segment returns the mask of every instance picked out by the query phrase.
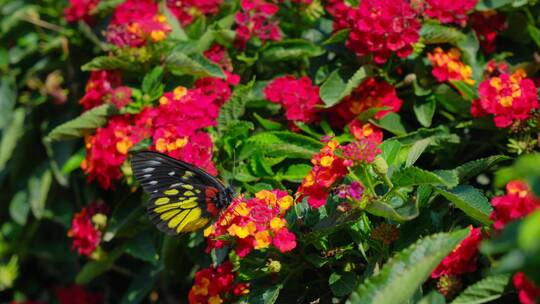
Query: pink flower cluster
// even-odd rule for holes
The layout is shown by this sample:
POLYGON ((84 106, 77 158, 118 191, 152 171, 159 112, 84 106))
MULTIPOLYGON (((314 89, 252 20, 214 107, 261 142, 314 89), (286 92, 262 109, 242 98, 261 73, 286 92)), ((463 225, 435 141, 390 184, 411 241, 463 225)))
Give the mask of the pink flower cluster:
POLYGON ((83 255, 90 256, 98 246, 101 240, 101 230, 106 223, 106 221, 101 223, 93 217, 99 214, 100 215, 105 215, 109 213, 108 207, 102 203, 92 203, 92 204, 84 208, 73 217, 71 227, 68 232, 68 236, 73 239, 72 248, 77 251, 79 255, 83 255))
POLYGON ((514 275, 513 279, 513 283, 515 287, 518 291, 519 300, 521 304, 535 304, 540 298, 540 288, 536 286, 527 278, 523 272, 519 272, 514 275))
POLYGON ((345 164, 348 167, 363 163, 372 163, 375 159, 375 157, 381 153, 378 143, 368 138, 362 138, 362 139, 352 142, 342 147, 341 146, 342 156, 346 159, 345 164))
POLYGON ((470 272, 476 271, 477 267, 476 259, 477 257, 479 245, 482 239, 481 228, 472 228, 469 236, 462 241, 448 256, 444 258, 441 262, 433 271, 431 275, 432 278, 437 278, 444 275, 449 276, 455 276, 470 272))
POLYGON ((490 218, 494 221, 494 227, 498 230, 503 229, 506 224, 514 220, 522 218, 540 208, 540 199, 534 197, 526 182, 519 180, 510 181, 506 186, 506 195, 494 197, 491 201, 493 208, 490 218))
POLYGON ((127 0, 123 3, 116 7, 110 24, 107 29, 107 40, 119 47, 143 47, 148 41, 157 42, 164 40, 172 29, 168 24, 164 15, 158 14, 158 8, 156 3, 151 0, 127 0))
POLYGON ((122 79, 121 75, 118 71, 110 70, 102 70, 100 71, 92 71, 89 79, 86 85, 85 94, 79 102, 83 106, 85 110, 98 106, 104 103, 111 103, 120 108, 130 102, 131 98, 131 91, 128 87, 122 86, 122 79))
MULTIPOLYGON (((386 62, 391 54, 395 53, 399 58, 404 58, 411 54, 413 49, 412 45, 417 42, 419 38, 420 22, 418 21, 416 12, 412 9, 408 1, 402 0, 363 0, 357 9, 350 8, 354 13, 345 13, 347 17, 353 14, 353 17, 347 18, 351 20, 348 26, 351 32, 345 45, 357 55, 361 57, 371 55, 376 64, 382 64, 386 62)), ((340 10, 336 9, 338 16, 343 15, 340 10)), ((338 25, 334 27, 339 27, 342 25, 338 25)))
POLYGON ((263 0, 241 0, 240 3, 241 7, 241 11, 237 12, 235 19, 237 24, 235 42, 236 49, 244 49, 247 45, 248 41, 253 37, 258 37, 262 42, 272 40, 276 41, 281 39, 281 35, 277 20, 271 19, 278 11, 279 7, 273 3, 269 3, 263 0))
POLYGON ((467 19, 467 13, 475 7, 478 0, 463 0, 459 1, 451 0, 427 0, 425 3, 424 14, 431 18, 439 20, 443 24, 453 23, 465 26, 467 19))
POLYGON ((88 23, 92 22, 92 16, 90 15, 92 10, 98 5, 101 0, 69 0, 69 6, 64 9, 64 16, 68 22, 75 22, 80 20, 84 21, 88 23))
POLYGON ((492 77, 482 82, 479 87, 479 91, 480 99, 473 101, 471 112, 474 117, 478 117, 491 114, 494 115, 494 122, 497 127, 502 128, 508 127, 515 121, 528 119, 530 115, 531 110, 539 108, 537 96, 537 91, 534 82, 527 78, 524 70, 519 70, 511 74, 502 74, 498 76, 492 77))
POLYGON ((271 81, 264 90, 265 97, 272 102, 281 104, 284 107, 286 118, 291 121, 295 121, 310 122, 314 120, 317 109, 316 106, 321 103, 319 96, 319 87, 312 85, 312 81, 309 77, 305 76, 297 79, 290 75, 279 77, 271 81))
POLYGON ((255 194, 255 198, 248 199, 241 197, 235 199, 231 205, 221 214, 216 222, 205 230, 204 234, 208 239, 208 244, 207 251, 232 243, 236 245, 235 249, 238 256, 244 257, 254 249, 259 250, 267 248, 272 245, 281 252, 288 252, 292 250, 296 247, 296 236, 287 229, 288 224, 284 217, 287 211, 293 205, 293 198, 284 191, 280 190, 261 190, 255 194))
POLYGON ((495 52, 496 48, 496 38, 499 32, 505 30, 507 27, 506 21, 506 17, 502 14, 496 11, 483 11, 474 13, 471 17, 470 23, 476 34, 480 42, 483 51, 487 54, 495 52))
POLYGON ((176 17, 183 26, 188 25, 192 23, 196 16, 204 15, 208 16, 218 14, 220 6, 223 2, 223 0, 167 0, 166 2, 167 6, 176 17))

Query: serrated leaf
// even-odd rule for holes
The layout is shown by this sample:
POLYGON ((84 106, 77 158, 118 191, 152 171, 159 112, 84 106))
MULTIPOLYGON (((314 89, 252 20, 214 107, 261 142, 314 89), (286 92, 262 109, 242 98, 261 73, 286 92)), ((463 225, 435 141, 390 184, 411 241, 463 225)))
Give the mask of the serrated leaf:
POLYGON ((221 133, 227 125, 237 120, 244 115, 245 111, 246 105, 249 99, 249 94, 251 91, 255 82, 251 81, 244 85, 240 85, 236 86, 228 102, 221 107, 219 115, 217 120, 218 122, 218 129, 221 133))
POLYGON ((460 181, 465 181, 479 174, 488 170, 498 163, 512 159, 504 155, 496 155, 468 162, 454 169, 458 176, 460 181))
POLYGON ((419 215, 418 205, 418 201, 404 203, 403 205, 398 208, 395 208, 388 204, 383 202, 375 201, 368 204, 365 210, 371 214, 389 219, 394 221, 403 222, 411 220, 415 218, 419 215))
POLYGON ((437 170, 432 172, 434 173, 440 177, 445 181, 445 186, 449 188, 451 188, 456 187, 459 183, 459 179, 457 173, 453 170, 437 170))
POLYGON ((3 130, 2 137, 0 141, 0 171, 2 171, 7 163, 16 147, 19 140, 24 134, 24 130, 25 110, 21 108, 16 109, 11 118, 9 125, 3 130))
POLYGON ((280 292, 283 287, 283 284, 276 284, 267 288, 255 290, 252 290, 248 295, 245 300, 239 303, 260 304, 274 304, 277 300, 280 292))
POLYGON ((346 303, 375 303, 380 304, 403 303, 410 299, 429 276, 432 271, 440 262, 447 255, 470 233, 469 229, 464 229, 453 232, 436 234, 420 240, 407 248, 399 252, 387 262, 377 274, 367 279, 351 295, 346 303))
POLYGON ((306 58, 314 57, 322 55, 325 51, 324 49, 306 40, 300 39, 289 39, 280 41, 268 43, 261 52, 263 60, 269 62, 278 62, 290 60, 296 60, 306 58))
POLYGON ((358 281, 358 278, 355 273, 351 272, 344 272, 342 273, 332 273, 329 278, 329 285, 332 292, 336 296, 341 297, 351 293, 356 286, 358 281))
POLYGON ((415 142, 409 151, 406 162, 405 167, 409 167, 413 165, 419 158, 423 152, 424 152, 431 142, 430 138, 426 138, 415 142))
POLYGON ((437 192, 453 203, 461 210, 470 217, 486 225, 490 225, 491 223, 489 216, 492 211, 491 205, 486 197, 477 189, 471 186, 465 185, 461 185, 451 190, 446 190, 439 188, 434 188, 437 192))
POLYGON ((487 277, 469 286, 454 299, 451 303, 454 304, 478 304, 490 302, 495 300, 501 297, 504 291, 510 280, 510 274, 502 274, 487 277))
POLYGON ((373 74, 370 66, 363 66, 354 72, 349 69, 338 69, 332 72, 326 81, 321 85, 319 94, 326 107, 332 107, 348 95, 355 89, 368 77, 373 74))
POLYGON ((169 70, 174 74, 183 75, 185 74, 195 76, 199 76, 203 77, 208 76, 220 78, 224 79, 225 75, 223 71, 219 66, 200 54, 194 54, 188 55, 182 52, 178 51, 173 51, 167 57, 165 61, 165 67, 169 70))
POLYGON ((163 69, 161 66, 157 66, 148 73, 143 79, 142 86, 142 90, 144 93, 156 98, 163 93, 163 84, 161 83, 163 75, 163 69))
POLYGON ((436 102, 434 98, 427 98, 423 100, 421 99, 415 99, 413 105, 413 109, 415 114, 418 121, 422 126, 427 127, 431 126, 432 120, 435 112, 436 106, 436 102))
POLYGON ((460 42, 466 39, 465 35, 460 31, 456 28, 442 25, 437 23, 431 22, 425 22, 422 26, 420 34, 423 39, 423 43, 428 44, 438 44, 447 43, 452 44, 457 46, 459 42, 460 42))
POLYGON ((166 4, 166 1, 160 1, 159 8, 160 6, 160 12, 162 12, 166 18, 167 23, 171 28, 172 29, 170 34, 169 35, 170 38, 178 40, 183 41, 187 40, 188 38, 185 32, 179 22, 177 18, 171 11, 166 4))
POLYGON ((392 165, 401 149, 402 145, 398 141, 392 140, 386 140, 379 146, 382 152, 381 155, 388 165, 392 165))
POLYGON ((89 62, 81 66, 81 70, 84 71, 114 70, 136 71, 141 69, 141 65, 136 62, 132 62, 118 57, 110 56, 99 56, 94 58, 89 62))
POLYGON ((101 127, 107 123, 107 118, 112 115, 118 113, 118 109, 113 105, 107 103, 84 112, 83 114, 76 118, 58 126, 49 133, 46 138, 49 141, 54 141, 78 138, 90 133, 97 128, 101 127))
POLYGON ((395 187, 404 187, 420 185, 446 185, 447 181, 446 181, 435 173, 424 170, 417 167, 412 166, 395 172, 392 176, 392 181, 395 187))
MULTIPOLYGON (((270 131, 268 132, 262 132, 254 135, 248 139, 247 144, 248 146, 253 145, 267 156, 276 157, 286 156, 290 158, 300 158, 309 159, 322 148, 322 144, 320 142, 309 137, 298 134, 288 131, 270 131)), ((240 154, 240 159, 244 159, 252 155, 251 154, 245 153, 241 153, 245 151, 244 148, 240 154)))
POLYGON ((304 164, 296 164, 289 166, 285 172, 285 173, 279 175, 279 178, 285 180, 293 182, 301 182, 307 174, 311 171, 312 167, 310 165, 304 164))
POLYGON ((259 115, 256 113, 252 114, 265 130, 278 130, 282 128, 282 126, 280 123, 267 119, 263 118, 259 115))
POLYGON ((388 131, 398 136, 401 136, 406 134, 407 132, 401 120, 401 116, 400 115, 396 113, 391 112, 387 114, 384 117, 377 121, 371 120, 370 122, 374 124, 376 126, 383 129, 388 131))

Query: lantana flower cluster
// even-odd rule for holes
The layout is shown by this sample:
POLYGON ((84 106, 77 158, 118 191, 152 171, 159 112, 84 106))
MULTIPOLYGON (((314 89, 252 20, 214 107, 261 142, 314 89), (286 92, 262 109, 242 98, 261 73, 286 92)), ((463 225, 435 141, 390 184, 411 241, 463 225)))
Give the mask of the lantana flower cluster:
POLYGON ((335 139, 329 139, 319 153, 314 156, 311 161, 313 165, 313 167, 306 177, 303 180, 301 185, 298 190, 299 199, 306 197, 309 205, 314 208, 319 208, 324 205, 325 205, 332 186, 338 180, 347 175, 348 171, 345 159, 337 155, 338 150, 340 146, 339 142, 335 139))
POLYGON ((496 51, 496 44, 495 44, 498 33, 506 29, 507 27, 506 18, 503 14, 496 11, 479 11, 481 12, 476 12, 471 16, 470 23, 476 34, 479 40, 481 47, 482 51, 487 54, 492 53, 496 51))
POLYGON ((64 13, 65 17, 68 22, 74 22, 80 20, 82 20, 88 23, 92 23, 93 19, 91 15, 92 10, 99 4, 101 0, 69 0, 69 6, 64 9, 64 13))
POLYGON ((502 128, 506 128, 516 121, 525 120, 529 118, 531 110, 537 109, 539 105, 537 98, 537 93, 535 85, 533 81, 527 78, 524 70, 518 70, 511 74, 503 74, 489 78, 482 82, 479 87, 479 91, 480 99, 473 101, 471 112, 473 116, 478 117, 490 114, 494 116, 494 122, 497 127, 502 128))
POLYGON ((108 207, 103 202, 97 202, 91 204, 75 214, 72 220, 71 228, 68 231, 68 236, 73 239, 72 248, 77 251, 79 255, 91 256, 101 242, 102 232, 107 223, 107 215, 109 211, 108 207))
POLYGON ((351 94, 343 99, 344 100, 330 110, 331 114, 330 118, 335 125, 347 124, 363 112, 373 108, 380 108, 381 110, 376 113, 375 118, 379 119, 391 112, 398 112, 400 109, 403 102, 397 95, 395 88, 391 85, 383 81, 379 81, 372 77, 370 77, 362 82, 351 94))
POLYGON ((540 208, 540 199, 535 197, 532 193, 527 183, 521 180, 509 181, 506 187, 506 194, 501 196, 494 197, 491 201, 493 208, 490 219, 494 221, 493 227, 498 230, 502 230, 507 223, 524 217, 536 210, 540 208))
POLYGON ((279 8, 276 4, 262 0, 240 0, 241 11, 237 12, 235 19, 237 27, 236 26, 235 46, 239 49, 244 49, 251 38, 258 37, 262 42, 269 41, 277 41, 281 39, 281 33, 279 28, 277 19, 271 18, 278 12, 279 8))
POLYGON ((349 131, 353 136, 357 140, 367 139, 378 144, 382 143, 383 139, 383 131, 376 126, 368 122, 364 123, 358 119, 354 119, 349 125, 349 131))
POLYGON ((294 121, 309 122, 314 120, 317 110, 316 106, 321 103, 319 95, 319 87, 313 85, 311 79, 307 75, 297 79, 290 75, 279 77, 273 80, 265 87, 264 92, 266 98, 272 102, 280 104, 284 107, 286 118, 290 121, 294 121))
POLYGON ((189 25, 193 22, 196 17, 201 16, 209 16, 217 14, 219 11, 220 6, 223 2, 223 0, 181 0, 167 0, 166 2, 167 6, 173 14, 183 26, 189 25))
POLYGON ((464 64, 461 60, 461 53, 457 48, 452 48, 445 52, 440 48, 438 46, 432 53, 428 53, 428 58, 433 66, 432 73, 435 78, 440 82, 443 82, 453 80, 463 81, 468 84, 474 84, 475 82, 472 78, 472 70, 471 66, 464 64))
POLYGON ((268 248, 272 246, 282 252, 288 252, 292 250, 296 247, 296 238, 295 234, 289 231, 287 222, 284 218, 287 211, 293 204, 293 198, 284 191, 280 190, 261 190, 255 194, 254 198, 237 197, 232 203, 219 217, 215 223, 204 231, 204 235, 208 238, 208 245, 207 250, 209 251, 215 248, 221 248, 228 244, 234 244, 236 253, 239 257, 244 257, 253 250, 260 250, 268 248))
POLYGON ((444 24, 453 23, 465 26, 468 17, 467 14, 470 11, 475 7, 478 1, 476 0, 463 0, 459 1, 451 0, 425 0, 424 14, 429 17, 437 20, 444 24))
POLYGON ((518 297, 521 304, 533 304, 537 303, 538 299, 540 299, 540 287, 536 286, 533 282, 528 279, 523 272, 517 272, 513 277, 512 281, 514 285, 518 292, 518 297))
POLYGON ((245 283, 235 283, 235 278, 236 274, 233 271, 233 264, 227 261, 215 268, 211 266, 207 268, 197 271, 195 275, 195 281, 188 295, 188 300, 190 304, 213 304, 231 302, 233 302, 233 298, 245 295, 249 293, 249 285, 245 283))
POLYGON ((402 0, 366 0, 361 2, 357 8, 350 8, 354 13, 347 13, 348 16, 352 16, 349 23, 350 33, 347 41, 346 46, 357 55, 361 57, 371 55, 376 64, 382 64, 386 62, 391 54, 396 54, 399 58, 404 58, 411 54, 413 50, 412 45, 418 41, 419 37, 420 23, 417 18, 417 13, 413 10, 408 1, 402 0))
POLYGON ((477 262, 476 262, 479 249, 479 245, 482 239, 481 228, 471 228, 469 236, 462 241, 448 256, 444 258, 441 262, 433 271, 431 275, 432 278, 438 278, 442 276, 457 276, 462 274, 476 271, 477 267, 477 262))

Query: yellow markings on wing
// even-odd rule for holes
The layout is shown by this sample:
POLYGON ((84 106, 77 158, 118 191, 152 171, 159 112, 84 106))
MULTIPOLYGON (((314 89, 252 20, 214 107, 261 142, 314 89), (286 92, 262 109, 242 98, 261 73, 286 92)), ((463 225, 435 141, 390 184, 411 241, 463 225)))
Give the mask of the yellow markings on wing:
POLYGON ((196 207, 197 207, 198 203, 194 200, 190 200, 188 201, 172 203, 165 205, 157 207, 153 210, 153 211, 160 214, 166 212, 166 211, 178 208, 183 209, 190 209, 196 207))
POLYGON ((170 202, 170 199, 166 197, 163 197, 156 199, 154 203, 156 204, 154 205, 161 205, 166 204, 170 202))
POLYGON ((210 220, 211 219, 207 218, 202 217, 197 220, 190 223, 183 229, 183 232, 190 232, 198 230, 206 226, 210 220))
POLYGON ((195 223, 199 223, 201 219, 202 210, 199 208, 190 209, 186 216, 181 219, 178 226, 176 228, 177 233, 179 233, 185 230, 185 228, 192 228, 194 222, 195 223))
POLYGON ((189 197, 195 196, 195 193, 191 191, 185 191, 183 194, 186 196, 191 196, 189 197))
POLYGON ((187 190, 192 190, 195 188, 191 185, 187 184, 183 184, 182 186, 181 184, 181 187, 187 190))
POLYGON ((162 221, 167 221, 177 214, 181 211, 180 209, 176 209, 174 210, 162 213, 160 216, 160 219, 164 220, 162 221))
POLYGON ((179 190, 177 189, 172 189, 164 191, 164 194, 167 195, 171 196, 173 195, 177 195, 179 192, 179 190))

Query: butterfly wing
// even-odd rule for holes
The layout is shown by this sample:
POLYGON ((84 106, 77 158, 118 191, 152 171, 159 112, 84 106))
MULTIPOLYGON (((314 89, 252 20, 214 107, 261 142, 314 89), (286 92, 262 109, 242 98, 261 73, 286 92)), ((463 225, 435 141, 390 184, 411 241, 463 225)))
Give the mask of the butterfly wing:
POLYGON ((213 216, 208 210, 208 206, 219 191, 224 191, 225 187, 221 182, 206 172, 187 163, 156 152, 144 151, 134 155, 131 163, 134 175, 141 184, 143 188, 150 196, 150 201, 147 209, 152 222, 161 230, 169 234, 176 234, 194 231, 206 226, 213 216))

